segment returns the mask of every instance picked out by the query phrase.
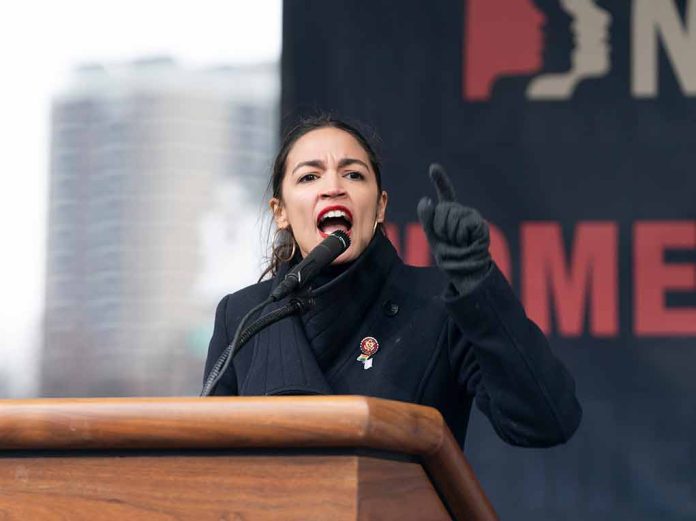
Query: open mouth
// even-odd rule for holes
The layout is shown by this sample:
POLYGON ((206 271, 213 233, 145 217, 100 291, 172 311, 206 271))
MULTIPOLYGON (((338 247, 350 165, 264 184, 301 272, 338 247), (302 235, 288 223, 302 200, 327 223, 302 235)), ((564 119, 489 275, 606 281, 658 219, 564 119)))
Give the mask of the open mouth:
POLYGON ((317 227, 319 230, 322 237, 326 237, 333 232, 339 230, 344 232, 350 236, 350 231, 352 227, 353 218, 351 213, 346 207, 340 206, 332 206, 324 209, 320 212, 317 218, 317 227))

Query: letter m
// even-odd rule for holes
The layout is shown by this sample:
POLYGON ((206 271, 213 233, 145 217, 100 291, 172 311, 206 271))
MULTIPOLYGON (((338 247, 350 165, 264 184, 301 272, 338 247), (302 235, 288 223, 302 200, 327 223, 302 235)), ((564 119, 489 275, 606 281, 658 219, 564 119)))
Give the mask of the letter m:
POLYGON ((547 334, 551 331, 551 306, 553 301, 558 332, 565 336, 581 336, 585 321, 586 310, 588 310, 591 335, 607 337, 618 335, 618 279, 617 246, 618 230, 616 222, 579 222, 575 230, 570 263, 566 259, 560 224, 553 222, 523 223, 521 230, 522 275, 521 288, 525 308, 530 318, 547 334))
POLYGON ((664 50, 671 63, 676 78, 685 95, 696 95, 696 2, 688 0, 686 6, 685 23, 682 24, 679 11, 673 0, 634 0, 632 18, 632 92, 635 97, 655 97, 658 93, 658 43, 661 42, 664 50))

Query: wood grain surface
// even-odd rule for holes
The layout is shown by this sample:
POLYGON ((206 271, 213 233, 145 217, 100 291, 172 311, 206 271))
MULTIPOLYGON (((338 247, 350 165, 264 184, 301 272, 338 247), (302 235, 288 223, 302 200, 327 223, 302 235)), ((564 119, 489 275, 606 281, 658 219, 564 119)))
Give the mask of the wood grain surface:
POLYGON ((358 448, 379 450, 418 456, 435 486, 457 519, 486 520, 497 519, 461 450, 447 428, 439 412, 432 408, 373 398, 351 396, 287 397, 136 398, 4 400, 0 400, 0 460, 4 460, 1 451, 132 449, 153 451, 179 449, 186 450, 205 449, 358 448))
POLYGON ((108 520, 270 520, 361 520, 398 521, 446 520, 450 517, 420 465, 412 462, 394 461, 362 456, 217 456, 178 457, 124 456, 116 459, 96 456, 73 458, 0 458, 0 519, 9 521, 108 520))
POLYGON ((410 462, 401 462, 368 458, 358 458, 358 519, 389 521, 401 521, 405 519, 427 520, 432 521, 451 520, 450 516, 421 465, 410 462))
POLYGON ((297 519, 336 520, 355 519, 355 458, 298 456, 282 459, 261 456, 241 457, 227 456, 171 457, 127 456, 118 458, 93 457, 8 460, 0 459, 0 519, 11 521, 39 520, 52 521, 63 520, 90 521, 99 519, 112 520, 236 520, 297 519))

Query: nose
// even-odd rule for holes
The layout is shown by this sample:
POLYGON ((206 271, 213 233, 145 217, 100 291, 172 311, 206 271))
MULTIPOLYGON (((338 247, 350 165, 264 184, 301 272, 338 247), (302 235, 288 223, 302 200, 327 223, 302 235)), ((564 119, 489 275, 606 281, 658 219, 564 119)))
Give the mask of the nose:
POLYGON ((339 198, 346 195, 346 191, 342 184, 342 180, 340 175, 326 173, 322 178, 326 181, 322 187, 321 196, 322 199, 328 199, 339 198))
POLYGON ((322 200, 323 199, 328 199, 339 198, 343 196, 345 196, 346 192, 341 188, 337 188, 335 189, 328 189, 323 191, 321 195, 322 200))

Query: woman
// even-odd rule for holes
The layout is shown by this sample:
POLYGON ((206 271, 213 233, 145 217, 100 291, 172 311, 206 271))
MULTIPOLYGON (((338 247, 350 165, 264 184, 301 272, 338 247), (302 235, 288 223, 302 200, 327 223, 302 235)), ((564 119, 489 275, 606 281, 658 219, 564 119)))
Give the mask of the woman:
MULTIPOLYGON (((259 333, 240 352, 215 389, 215 394, 265 395, 298 394, 349 394, 375 396, 432 406, 440 410, 458 441, 463 444, 473 397, 502 439, 517 446, 549 446, 567 441, 579 425, 581 410, 575 396, 573 379, 553 355, 543 334, 527 317, 504 277, 490 258, 488 228, 479 213, 456 202, 450 182, 442 169, 433 164, 430 174, 438 194, 438 203, 423 197, 417 210, 438 268, 415 268, 403 264, 382 230, 388 199, 382 188, 379 163, 372 147, 356 129, 336 119, 326 117, 303 121, 286 136, 273 166, 271 208, 277 229, 288 241, 276 247, 269 271, 274 277, 224 297, 218 306, 206 366, 205 377, 230 341, 244 313, 265 299, 292 266, 309 253, 327 234, 340 229, 351 235, 351 246, 311 285, 315 306, 304 315, 284 319, 259 333)), ((265 307, 264 314, 282 305, 283 301, 265 307)))

